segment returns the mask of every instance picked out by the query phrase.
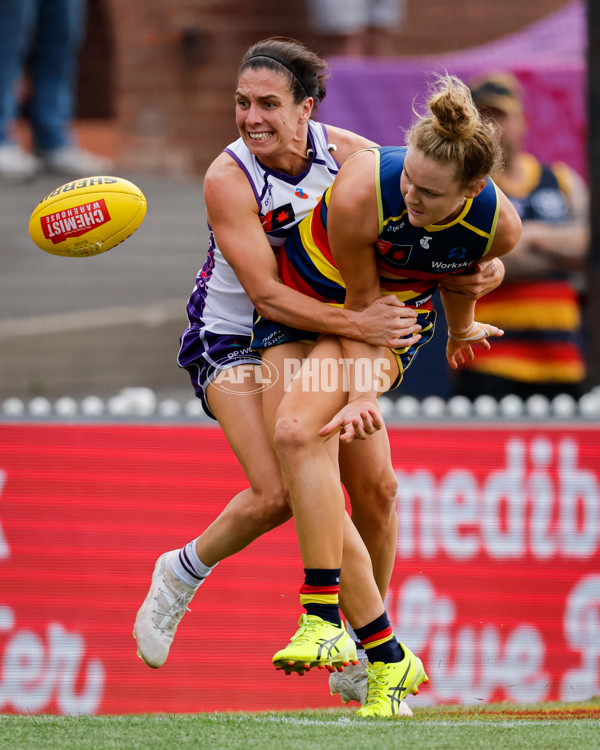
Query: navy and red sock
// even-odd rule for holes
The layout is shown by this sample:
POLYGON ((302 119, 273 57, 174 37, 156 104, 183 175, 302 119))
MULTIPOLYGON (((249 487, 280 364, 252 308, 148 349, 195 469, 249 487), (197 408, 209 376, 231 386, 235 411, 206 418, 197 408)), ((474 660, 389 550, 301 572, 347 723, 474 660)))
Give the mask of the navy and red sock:
POLYGON ((305 609, 308 615, 314 615, 341 627, 341 619, 339 607, 339 585, 341 569, 305 569, 305 580, 300 590, 300 603, 305 609))
POLYGON ((392 629, 386 611, 370 623, 360 628, 355 628, 354 631, 365 651, 368 659, 370 663, 379 662, 389 663, 402 661, 404 657, 404 652, 396 638, 392 629))

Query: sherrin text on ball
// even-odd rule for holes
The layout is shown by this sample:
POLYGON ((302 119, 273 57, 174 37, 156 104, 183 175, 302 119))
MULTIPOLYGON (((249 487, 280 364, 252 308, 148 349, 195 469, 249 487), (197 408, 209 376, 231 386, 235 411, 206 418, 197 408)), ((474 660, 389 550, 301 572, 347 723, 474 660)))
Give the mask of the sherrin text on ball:
POLYGON ((31 215, 29 222, 29 233, 34 243, 45 252, 65 257, 88 257, 104 253, 125 240, 141 225, 147 211, 147 200, 138 186, 123 178, 111 176, 92 176, 64 184, 42 199, 31 215))

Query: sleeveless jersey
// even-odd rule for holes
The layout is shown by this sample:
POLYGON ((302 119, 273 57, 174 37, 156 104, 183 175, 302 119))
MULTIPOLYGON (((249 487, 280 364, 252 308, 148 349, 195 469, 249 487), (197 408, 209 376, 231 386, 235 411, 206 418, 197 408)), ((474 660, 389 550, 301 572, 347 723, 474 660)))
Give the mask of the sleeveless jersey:
MULTIPOLYGON (((448 274, 466 269, 487 254, 493 241, 499 212, 499 199, 496 186, 489 177, 480 194, 473 199, 468 199, 459 215, 447 224, 415 227, 410 224, 406 206, 399 187, 407 147, 383 147, 370 149, 376 157, 375 171, 378 200, 379 237, 374 245, 382 293, 395 295, 409 306, 432 311, 432 295, 440 278, 448 274)), ((311 216, 303 220, 288 240, 278 259, 281 278, 284 283, 315 298, 338 305, 343 304, 345 291, 342 278, 334 262, 327 236, 327 214, 331 186, 311 216)))
MULTIPOLYGON (((496 187, 490 178, 477 198, 467 200, 459 215, 445 225, 434 225, 420 228, 411 226, 400 188, 400 180, 407 148, 386 147, 369 149, 375 156, 375 171, 378 206, 379 236, 374 246, 382 293, 395 295, 407 305, 418 309, 421 339, 412 346, 394 350, 401 375, 394 388, 400 383, 404 372, 413 361, 419 349, 431 339, 435 330, 436 312, 433 306, 432 294, 443 276, 463 270, 487 254, 494 238, 499 212, 499 195, 496 187)), ((327 233, 327 216, 331 186, 311 215, 302 221, 290 235, 278 257, 279 272, 283 283, 318 300, 340 306, 344 303, 345 287, 330 250, 327 233)), ((258 317, 253 328, 252 348, 260 350, 290 341, 314 340, 316 335, 258 317)))
MULTIPOLYGON (((567 274, 555 272, 544 277, 516 282, 505 282, 498 288, 478 301, 477 306, 479 318, 505 329, 504 337, 495 340, 491 350, 467 365, 470 370, 528 383, 579 383, 585 376, 585 365, 582 351, 580 309, 578 294, 567 274)), ((561 170, 566 169, 565 165, 545 166, 530 154, 522 156, 523 182, 514 189, 514 194, 504 191, 523 221, 535 220, 558 225, 570 221, 570 209, 561 180, 561 170)))
MULTIPOLYGON (((266 168, 248 149, 241 138, 224 149, 235 161, 246 176, 252 188, 257 204, 261 221, 268 240, 276 253, 297 223, 313 210, 323 191, 331 184, 340 167, 328 147, 325 125, 309 121, 308 135, 313 153, 309 166, 300 175, 292 176, 266 168)), ((198 273, 195 286, 187 306, 188 321, 191 328, 202 328, 213 333, 225 335, 250 335, 253 321, 253 306, 233 270, 225 260, 209 224, 209 245, 206 263, 198 273)))

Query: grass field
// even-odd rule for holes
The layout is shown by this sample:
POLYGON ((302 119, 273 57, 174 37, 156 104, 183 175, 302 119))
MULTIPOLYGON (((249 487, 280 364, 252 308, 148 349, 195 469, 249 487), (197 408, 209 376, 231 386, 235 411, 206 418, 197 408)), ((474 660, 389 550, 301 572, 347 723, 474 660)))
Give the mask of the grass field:
POLYGON ((481 707, 441 707, 417 709, 413 718, 390 720, 354 719, 354 710, 259 713, 120 716, 116 717, 0 716, 0 748, 13 750, 90 748, 146 748, 199 748, 203 750, 323 750, 330 747, 352 750, 417 748, 421 750, 469 750, 474 749, 539 750, 600 750, 600 697, 584 703, 551 703, 533 706, 500 704, 481 707))

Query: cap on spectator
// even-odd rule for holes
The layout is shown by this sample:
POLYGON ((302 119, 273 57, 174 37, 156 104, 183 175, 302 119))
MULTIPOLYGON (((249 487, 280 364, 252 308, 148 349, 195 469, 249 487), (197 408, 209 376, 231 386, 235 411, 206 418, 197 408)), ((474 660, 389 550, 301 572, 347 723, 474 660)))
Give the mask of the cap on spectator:
POLYGON ((522 112, 522 88, 519 82, 512 74, 503 72, 494 72, 475 78, 471 83, 470 87, 473 100, 478 108, 496 109, 507 114, 522 112))

